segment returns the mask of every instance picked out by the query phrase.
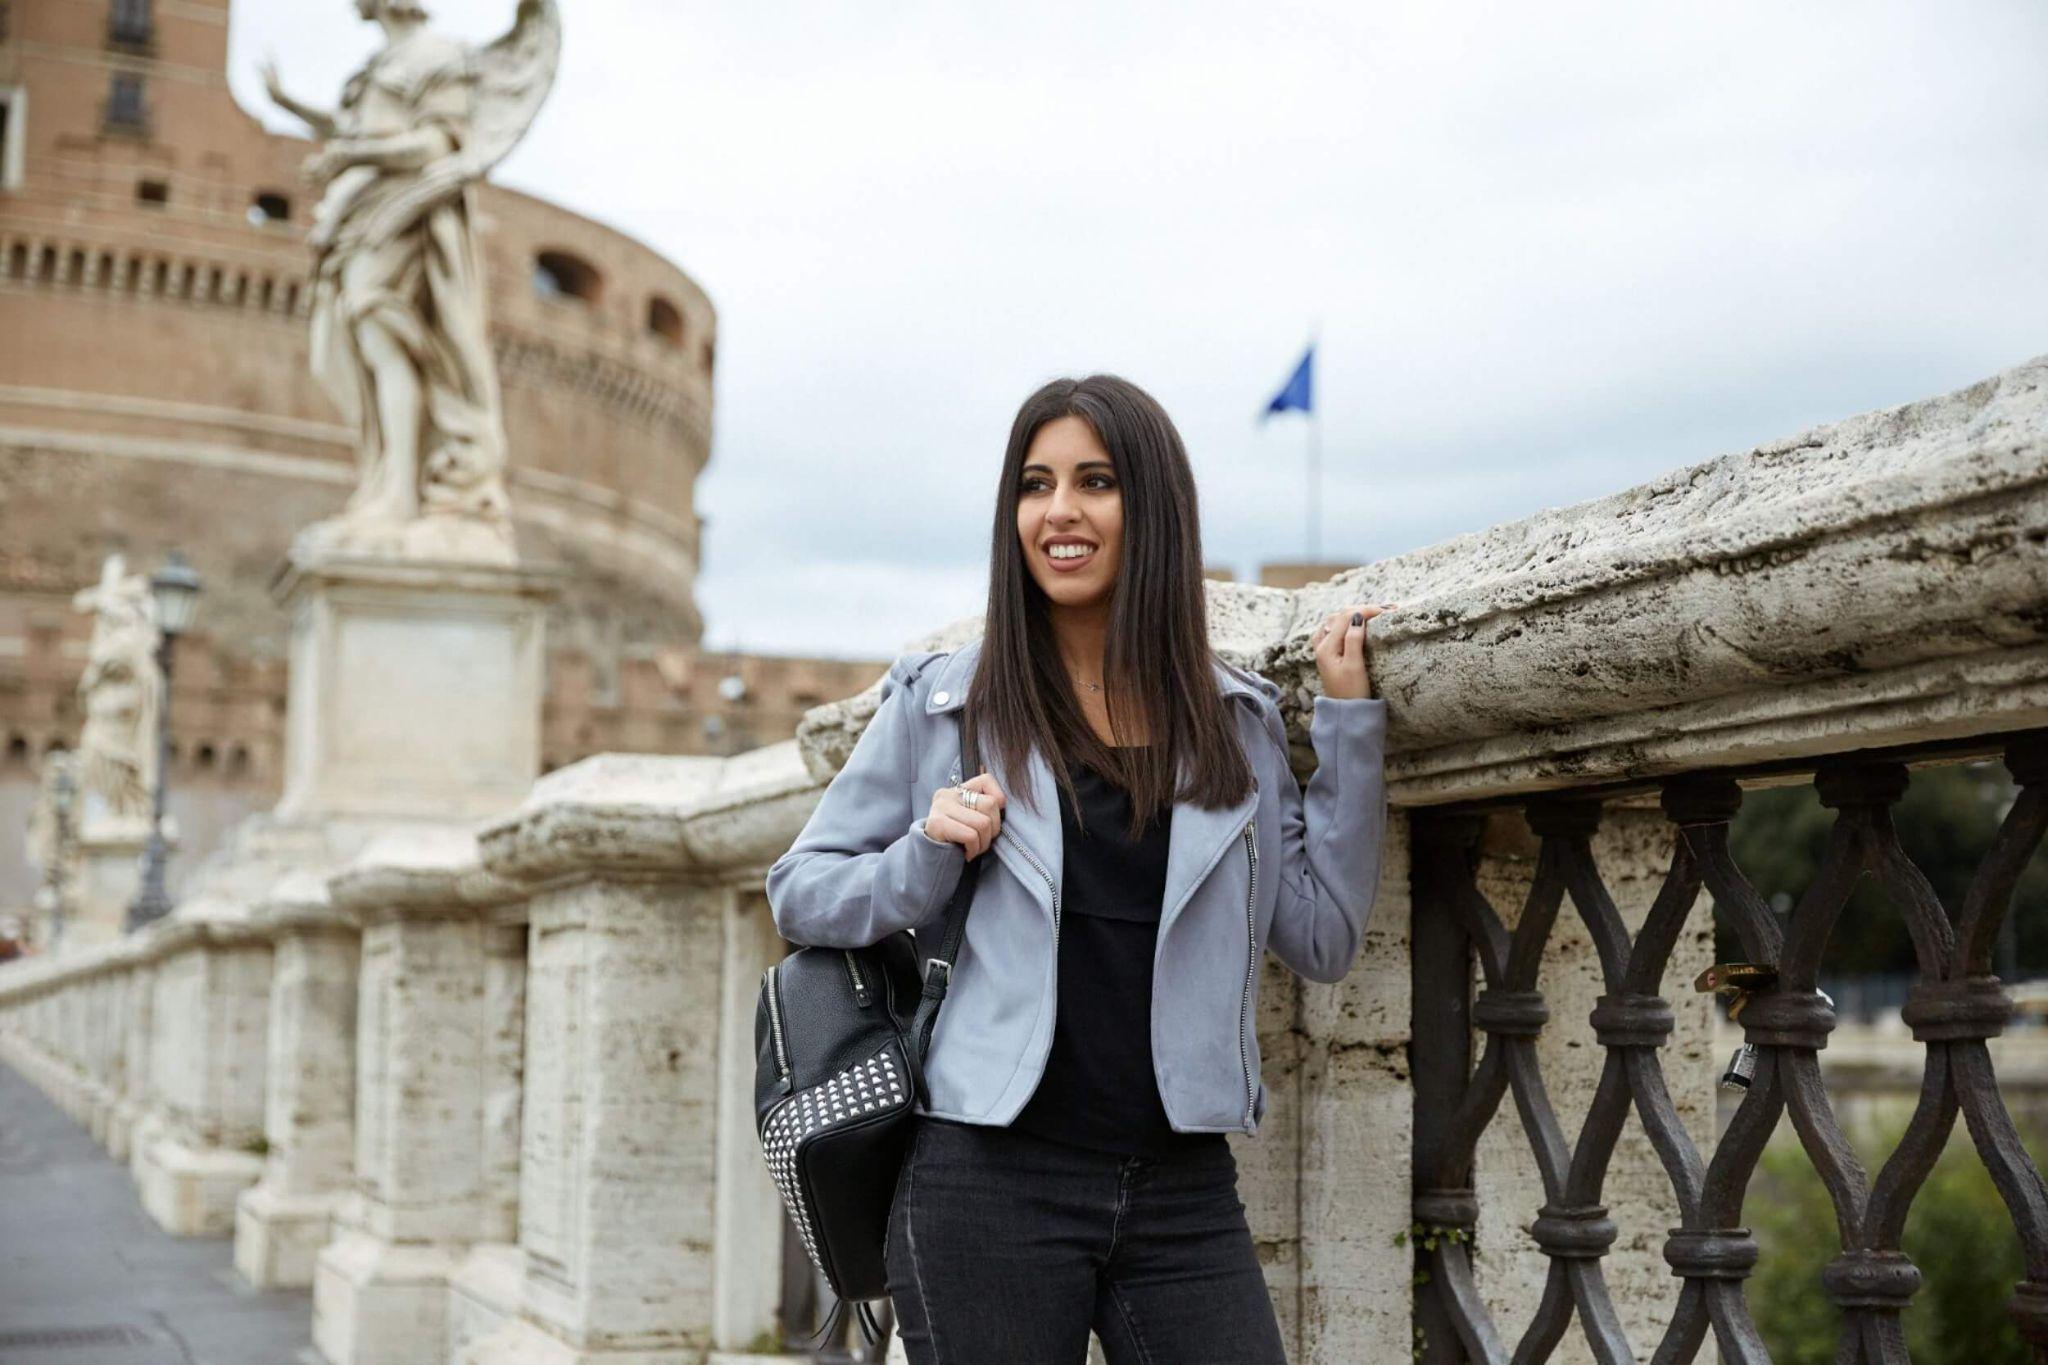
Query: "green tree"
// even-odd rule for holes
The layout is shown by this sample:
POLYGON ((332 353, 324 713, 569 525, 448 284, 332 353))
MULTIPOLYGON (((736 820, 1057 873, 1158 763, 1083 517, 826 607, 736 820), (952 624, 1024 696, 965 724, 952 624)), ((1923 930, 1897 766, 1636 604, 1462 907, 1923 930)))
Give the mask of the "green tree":
MULTIPOLYGON (((1900 1242, 1923 1276, 1922 1288, 1902 1317, 1914 1365, 2029 1365, 2031 1357, 2003 1307, 2025 1267, 2012 1221, 1960 1124, 1913 1204, 1900 1242)), ((1820 1273, 1841 1247, 1833 1209, 1825 1188, 1796 1142, 1783 1136, 1768 1149, 1747 1197, 1746 1213, 1760 1247, 1760 1260, 1745 1289, 1753 1315, 1776 1365, 1828 1365, 1834 1361, 1841 1316, 1821 1287, 1820 1273)), ((1897 1141, 1895 1126, 1854 1143, 1872 1172, 1897 1141)))
MULTIPOLYGON (((1962 899, 2016 793, 2002 763, 1982 761, 1916 769, 1893 817, 1903 847, 1931 883, 1952 917, 1959 912, 1962 899)), ((1789 908, 1813 881, 1836 813, 1823 807, 1810 783, 1749 791, 1730 831, 1731 853, 1760 895, 1780 910, 1789 908)), ((1848 974, 1916 971, 1916 962, 1903 915, 1868 877, 1857 888, 1834 929, 1826 959, 1827 970, 1848 974)), ((2038 850, 2015 892, 2011 929, 2017 978, 2048 971, 2048 861, 2048 848, 2038 850)), ((1724 924, 1717 924, 1717 951, 1723 960, 1740 960, 1740 946, 1724 924)))

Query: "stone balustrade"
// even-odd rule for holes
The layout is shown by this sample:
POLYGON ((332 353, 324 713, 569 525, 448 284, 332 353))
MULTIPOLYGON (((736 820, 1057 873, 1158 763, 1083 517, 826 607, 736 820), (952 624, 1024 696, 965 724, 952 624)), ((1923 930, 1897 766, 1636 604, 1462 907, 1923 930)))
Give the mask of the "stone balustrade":
MULTIPOLYGON (((1269 961, 1259 1024, 1271 1107, 1259 1138, 1236 1140, 1243 1195, 1294 1360, 1497 1359, 1526 1327, 1530 1358, 1609 1359, 1682 1323, 1671 1359, 1693 1359, 1705 1327, 1746 1360, 1738 1282, 1751 1252, 1700 1203, 1718 1069, 1707 999, 1676 989, 1711 960, 1709 910, 1680 903, 1745 782, 1781 782, 1818 769, 1872 849, 1894 762, 2035 751, 2025 733, 2048 725, 2048 363, 2034 362, 1965 391, 1686 468, 1608 498, 1489 529, 1293 591, 1211 583, 1211 632, 1224 654, 1280 682, 1299 763, 1314 672, 1306 637, 1323 612, 1356 599, 1403 603, 1374 627, 1373 672, 1390 705, 1392 817, 1373 923, 1356 969, 1337 985, 1302 984, 1269 961), (1418 1223, 1434 1231, 1421 1263, 1406 1234, 1418 1223)), ((661 1365, 774 1358, 810 1324, 781 1320, 811 1298, 753 1136, 753 1018, 760 974, 781 952, 761 885, 873 711, 876 689, 812 711, 794 740, 730 758, 598 757, 541 778, 520 806, 477 825, 405 823, 318 845, 118 943, 0 968, 0 1052, 128 1161, 151 1216, 182 1233, 235 1233, 237 1265, 253 1283, 310 1285, 316 1346, 335 1365, 661 1365)), ((1907 1277, 1865 1284, 1894 1251, 1878 1242, 1832 1273, 1882 1360, 1907 1277)), ((1809 1020, 1768 1038, 1793 1086, 1818 1036, 1809 1020)), ((1978 1048, 1990 1014, 1978 1008, 1963 1036, 1937 1020, 1929 1047, 1978 1048)), ((1962 1105, 1995 1127, 1986 1066, 1962 1105)), ((2003 1178, 2023 1195, 2040 1177, 2007 1152, 2003 1178)), ((1802 1122, 1824 1124, 1814 1094, 1800 1091, 1802 1122)), ((945 648, 977 629, 963 622, 929 642, 945 648)))

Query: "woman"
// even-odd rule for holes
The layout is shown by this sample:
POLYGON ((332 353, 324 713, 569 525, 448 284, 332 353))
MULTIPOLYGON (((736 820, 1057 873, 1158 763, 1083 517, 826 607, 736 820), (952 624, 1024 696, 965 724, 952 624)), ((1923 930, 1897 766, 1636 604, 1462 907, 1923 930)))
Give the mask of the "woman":
POLYGON ((999 488, 985 634, 958 651, 909 653, 892 665, 873 719, 766 886, 778 929, 794 943, 861 947, 905 926, 935 933, 967 859, 995 855, 980 875, 926 1065, 928 1096, 897 1185, 885 1252, 892 1300, 913 1363, 1055 1365, 1083 1361, 1091 1328, 1115 1365, 1284 1362, 1279 1331, 1240 1203, 1227 1132, 1255 1133, 1265 1107, 1256 1031, 1259 954, 1267 948, 1309 979, 1337 981, 1356 958, 1374 895, 1385 814, 1382 750, 1386 703, 1368 696, 1365 624, 1384 607, 1361 604, 1329 615, 1313 636, 1321 688, 1310 730, 1320 764, 1304 795, 1289 769, 1276 685, 1216 661, 1207 640, 1196 493, 1183 445, 1160 405, 1126 380, 1101 376, 1049 383, 1025 402, 1012 428, 999 488), (994 771, 960 777, 960 737, 970 725, 994 771))

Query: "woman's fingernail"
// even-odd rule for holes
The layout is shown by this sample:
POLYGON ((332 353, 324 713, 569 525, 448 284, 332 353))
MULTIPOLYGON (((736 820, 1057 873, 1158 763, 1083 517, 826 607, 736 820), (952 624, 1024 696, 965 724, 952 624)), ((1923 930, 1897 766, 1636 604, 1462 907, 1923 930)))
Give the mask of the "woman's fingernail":
POLYGON ((1364 624, 1364 619, 1362 613, 1354 612, 1350 623, 1354 626, 1360 626, 1364 624))

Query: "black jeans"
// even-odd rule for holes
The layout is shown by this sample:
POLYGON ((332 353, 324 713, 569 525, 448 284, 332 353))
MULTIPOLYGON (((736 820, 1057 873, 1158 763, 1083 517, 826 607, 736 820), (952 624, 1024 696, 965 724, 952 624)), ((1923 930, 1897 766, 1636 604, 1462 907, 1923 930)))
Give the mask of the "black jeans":
POLYGON ((1082 1365, 1092 1327, 1113 1365, 1286 1365, 1279 1329, 1236 1189, 1236 1162, 1227 1144, 1164 1157, 1122 1157, 1010 1129, 920 1118, 898 1181, 886 1242, 887 1285, 912 1365, 1082 1365))

